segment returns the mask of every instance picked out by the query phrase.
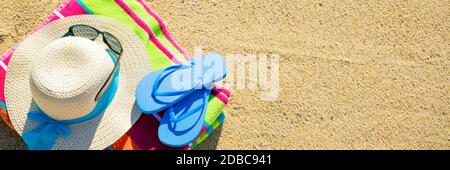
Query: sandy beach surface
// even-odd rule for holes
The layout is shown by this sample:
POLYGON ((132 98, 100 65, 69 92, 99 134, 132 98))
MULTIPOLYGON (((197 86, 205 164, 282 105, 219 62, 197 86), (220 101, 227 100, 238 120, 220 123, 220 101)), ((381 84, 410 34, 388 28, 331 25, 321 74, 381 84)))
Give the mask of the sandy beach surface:
MULTIPOLYGON (((223 126, 200 146, 199 149, 450 149, 450 62, 450 4, 448 0, 375 1, 349 0, 342 1, 298 0, 281 1, 275 0, 148 0, 149 5, 163 18, 176 40, 193 56, 195 46, 203 46, 204 53, 214 51, 225 56, 236 54, 275 54, 280 56, 279 65, 279 81, 280 89, 278 99, 266 101, 259 98, 263 90, 245 88, 233 90, 231 102, 225 109, 227 118, 223 126)), ((20 41, 52 11, 63 0, 0 0, 0 48, 2 53, 20 41)), ((23 145, 19 137, 0 120, 0 149, 20 149, 23 145)))

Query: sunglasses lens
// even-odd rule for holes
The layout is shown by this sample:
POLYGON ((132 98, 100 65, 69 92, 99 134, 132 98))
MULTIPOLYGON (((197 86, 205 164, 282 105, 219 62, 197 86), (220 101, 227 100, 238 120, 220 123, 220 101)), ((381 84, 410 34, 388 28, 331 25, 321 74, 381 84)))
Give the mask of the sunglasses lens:
POLYGON ((104 37, 107 43, 111 49, 112 50, 117 53, 120 54, 122 53, 122 47, 118 39, 116 38, 112 35, 108 33, 104 33, 104 37))
POLYGON ((98 32, 93 28, 89 26, 79 25, 75 26, 74 26, 72 30, 75 37, 76 36, 87 38, 93 40, 98 36, 98 32))

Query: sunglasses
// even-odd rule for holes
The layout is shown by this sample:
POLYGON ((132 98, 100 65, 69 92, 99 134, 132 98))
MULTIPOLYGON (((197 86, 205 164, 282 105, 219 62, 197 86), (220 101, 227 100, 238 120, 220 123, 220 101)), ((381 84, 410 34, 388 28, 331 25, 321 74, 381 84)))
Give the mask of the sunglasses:
POLYGON ((115 62, 115 65, 113 70, 110 75, 109 75, 107 80, 103 85, 97 94, 94 101, 98 101, 100 98, 105 92, 107 88, 110 84, 113 78, 114 73, 115 73, 118 68, 119 63, 123 50, 120 42, 115 36, 110 33, 101 31, 91 26, 87 25, 83 25, 79 24, 81 25, 74 25, 70 27, 69 26, 69 31, 62 37, 74 36, 81 37, 89 39, 93 41, 101 34, 103 38, 103 42, 107 45, 109 49, 106 51, 110 54, 113 53, 113 58, 115 62))

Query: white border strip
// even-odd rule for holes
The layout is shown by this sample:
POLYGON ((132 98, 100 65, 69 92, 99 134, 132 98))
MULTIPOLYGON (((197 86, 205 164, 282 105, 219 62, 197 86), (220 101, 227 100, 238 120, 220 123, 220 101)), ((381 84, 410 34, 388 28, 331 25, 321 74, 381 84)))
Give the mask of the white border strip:
POLYGON ((7 71, 7 67, 3 60, 0 60, 0 66, 6 71, 7 71))
POLYGON ((161 121, 161 116, 160 118, 159 114, 155 113, 156 114, 151 114, 159 121, 161 121))
POLYGON ((61 19, 64 18, 64 14, 63 16, 58 10, 56 10, 52 12, 61 19))

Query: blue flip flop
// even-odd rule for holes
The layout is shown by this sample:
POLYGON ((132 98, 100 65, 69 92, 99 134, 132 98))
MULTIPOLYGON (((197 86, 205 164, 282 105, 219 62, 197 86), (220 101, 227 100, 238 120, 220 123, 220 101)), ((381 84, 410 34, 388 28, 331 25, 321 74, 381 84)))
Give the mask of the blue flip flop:
POLYGON ((141 80, 138 85, 136 91, 136 101, 137 105, 142 112, 146 114, 155 114, 171 106, 196 90, 204 88, 212 88, 214 83, 223 79, 226 75, 226 68, 225 61, 218 54, 211 54, 204 57, 194 57, 186 64, 180 64, 171 66, 165 69, 150 73, 141 80))
POLYGON ((210 95, 211 89, 204 88, 200 90, 197 90, 167 109, 164 114, 159 126, 158 131, 158 136, 160 141, 166 145, 174 147, 178 147, 185 146, 194 141, 199 135, 203 126, 203 122, 206 114, 206 109, 208 104, 208 100, 210 95))

